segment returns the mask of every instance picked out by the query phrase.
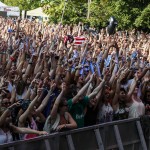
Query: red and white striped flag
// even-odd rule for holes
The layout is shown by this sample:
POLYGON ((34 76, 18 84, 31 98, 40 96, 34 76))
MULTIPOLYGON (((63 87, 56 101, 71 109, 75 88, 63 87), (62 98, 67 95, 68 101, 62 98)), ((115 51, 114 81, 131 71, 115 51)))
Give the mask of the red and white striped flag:
POLYGON ((85 41, 85 37, 74 37, 74 45, 82 45, 85 41))

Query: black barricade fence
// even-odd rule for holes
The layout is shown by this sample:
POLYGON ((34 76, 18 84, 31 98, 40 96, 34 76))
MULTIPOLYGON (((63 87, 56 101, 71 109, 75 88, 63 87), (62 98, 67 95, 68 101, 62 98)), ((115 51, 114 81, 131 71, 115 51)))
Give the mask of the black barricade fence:
POLYGON ((144 137, 147 145, 148 150, 150 150, 150 116, 144 116, 140 118, 141 125, 143 130, 144 137))
POLYGON ((0 146, 0 150, 150 150, 149 144, 150 142, 150 129, 150 119, 147 115, 147 117, 133 119, 129 119, 118 121, 103 124, 87 127, 59 133, 54 133, 48 136, 44 136, 29 140, 23 141, 17 141, 12 143, 1 145, 0 146))

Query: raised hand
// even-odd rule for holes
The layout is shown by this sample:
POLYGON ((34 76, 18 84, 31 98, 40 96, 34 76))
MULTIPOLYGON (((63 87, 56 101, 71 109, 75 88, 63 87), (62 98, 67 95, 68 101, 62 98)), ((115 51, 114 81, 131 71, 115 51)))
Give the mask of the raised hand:
POLYGON ((36 83, 36 79, 33 79, 30 85, 32 87, 34 87, 36 83))
POLYGON ((13 110, 12 109, 20 106, 21 105, 18 101, 17 103, 15 103, 8 107, 9 110, 13 110))
POLYGON ((56 87, 56 83, 53 81, 51 81, 50 86, 50 90, 53 91, 54 91, 56 87))
POLYGON ((37 92, 37 96, 40 96, 42 92, 43 88, 38 88, 37 92))
POLYGON ((61 87, 63 92, 67 91, 66 90, 66 84, 67 83, 63 82, 61 87))
POLYGON ((126 74, 124 72, 122 73, 121 74, 118 80, 120 82, 125 78, 126 74))
POLYGON ((46 77, 43 82, 43 84, 44 86, 48 84, 48 77, 46 77))

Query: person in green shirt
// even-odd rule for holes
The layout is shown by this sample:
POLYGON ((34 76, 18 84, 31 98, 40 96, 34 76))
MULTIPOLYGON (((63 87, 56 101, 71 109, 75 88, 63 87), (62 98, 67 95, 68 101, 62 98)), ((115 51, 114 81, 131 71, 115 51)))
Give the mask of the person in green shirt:
POLYGON ((93 99, 96 96, 103 86, 105 80, 101 80, 103 81, 94 89, 92 93, 87 96, 83 96, 84 94, 87 90, 89 86, 93 79, 93 75, 91 75, 90 79, 80 90, 77 94, 76 96, 71 99, 70 98, 67 102, 69 110, 69 111, 71 114, 74 120, 76 121, 78 129, 79 128, 84 127, 84 121, 85 109, 88 104, 92 98, 93 99))
MULTIPOLYGON (((70 120, 75 120, 76 123, 78 128, 84 127, 84 121, 85 109, 88 104, 89 104, 90 100, 92 100, 98 93, 102 88, 105 82, 105 79, 103 79, 101 83, 94 89, 92 93, 87 96, 84 96, 84 92, 85 94, 89 86, 93 79, 94 75, 91 75, 89 81, 81 88, 77 94, 77 95, 70 99, 66 102, 66 110, 69 110, 70 116, 72 116, 72 119, 70 120)), ((62 90, 58 97, 57 98, 53 106, 53 108, 51 112, 51 117, 55 116, 57 113, 58 108, 60 104, 63 100, 64 95, 65 97, 66 90, 62 90)), ((70 125, 70 128, 74 127, 74 122, 72 121, 70 122, 73 122, 73 125, 71 124, 67 125, 67 127, 70 125)), ((63 82, 62 87, 66 87, 65 82, 64 84, 63 82)))

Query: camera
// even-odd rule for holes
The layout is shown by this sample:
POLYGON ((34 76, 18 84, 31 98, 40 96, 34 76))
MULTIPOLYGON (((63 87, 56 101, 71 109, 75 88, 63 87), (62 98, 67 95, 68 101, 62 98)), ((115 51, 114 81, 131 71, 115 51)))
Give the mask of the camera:
POLYGON ((17 101, 19 102, 21 107, 23 110, 23 111, 27 110, 27 109, 31 102, 31 100, 27 99, 28 100, 21 99, 17 101))

